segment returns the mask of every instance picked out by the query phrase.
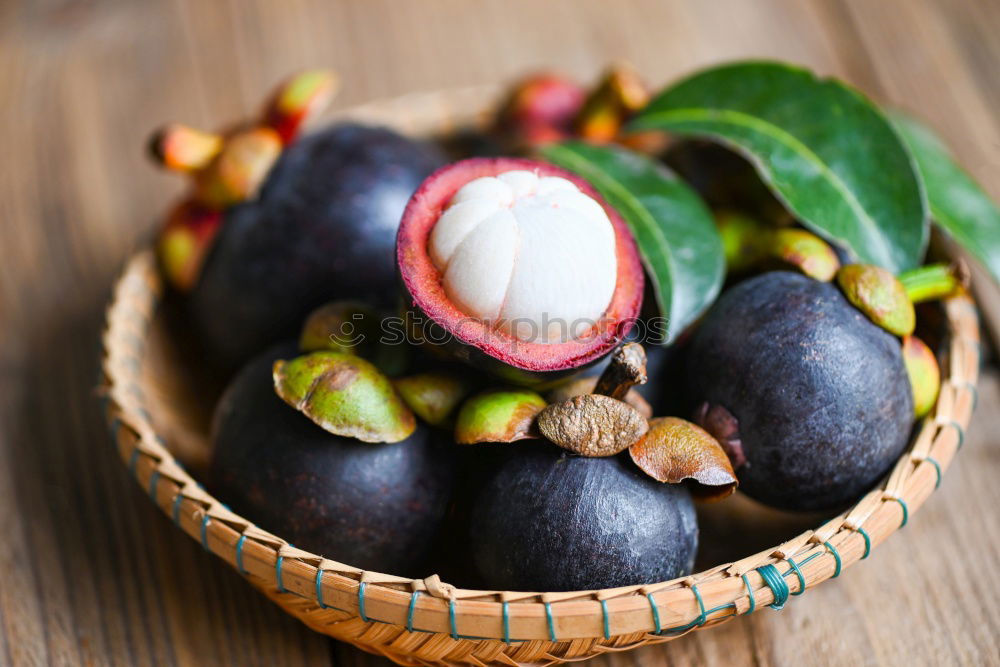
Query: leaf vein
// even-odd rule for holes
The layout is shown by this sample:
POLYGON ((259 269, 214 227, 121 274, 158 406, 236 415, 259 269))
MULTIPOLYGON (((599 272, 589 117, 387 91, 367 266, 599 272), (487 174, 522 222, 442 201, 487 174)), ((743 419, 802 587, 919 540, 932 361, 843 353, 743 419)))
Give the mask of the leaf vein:
POLYGON ((893 253, 885 238, 879 233, 879 225, 871 216, 840 176, 818 155, 796 137, 773 124, 743 112, 729 109, 718 109, 706 110, 694 108, 682 108, 666 111, 656 111, 645 114, 640 123, 647 126, 653 122, 659 122, 668 125, 672 122, 688 120, 695 121, 716 121, 750 129, 770 137, 787 147, 814 165, 843 197, 856 216, 869 230, 869 239, 875 241, 882 249, 882 256, 887 260, 893 258, 893 253))

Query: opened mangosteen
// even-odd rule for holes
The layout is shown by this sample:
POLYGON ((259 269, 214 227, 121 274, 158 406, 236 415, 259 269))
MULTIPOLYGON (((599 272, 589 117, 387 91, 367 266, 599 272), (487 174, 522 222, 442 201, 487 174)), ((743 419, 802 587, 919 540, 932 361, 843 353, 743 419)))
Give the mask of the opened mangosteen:
POLYGON ((643 273, 636 245, 626 224, 589 184, 571 173, 539 161, 506 158, 474 158, 446 166, 427 179, 409 201, 401 223, 397 243, 397 258, 415 333, 425 342, 441 346, 454 356, 516 384, 539 384, 578 370, 604 357, 626 337, 639 313, 643 294, 643 273))
POLYGON ((426 574, 422 569, 444 517, 453 479, 454 457, 435 432, 407 416, 398 400, 386 395, 388 381, 379 377, 373 367, 355 356, 334 352, 322 352, 280 364, 283 401, 275 391, 275 361, 292 359, 298 353, 294 346, 285 344, 254 359, 233 380, 216 409, 213 431, 214 446, 209 483, 214 493, 242 515, 301 548, 365 569, 415 576, 426 574), (320 428, 318 412, 340 401, 357 437, 340 436, 320 428), (378 423, 363 424, 356 414, 371 407, 378 423), (398 442, 365 442, 357 438, 371 436, 374 429, 384 439, 387 434, 398 442), (295 389, 300 385, 315 389, 308 401, 295 389))
POLYGON ((771 272, 746 280, 722 294, 691 339, 686 364, 687 384, 698 421, 724 445, 737 473, 741 489, 755 499, 785 510, 830 510, 850 502, 872 487, 888 470, 906 446, 914 416, 913 399, 899 340, 873 322, 847 300, 837 286, 791 272, 771 272))

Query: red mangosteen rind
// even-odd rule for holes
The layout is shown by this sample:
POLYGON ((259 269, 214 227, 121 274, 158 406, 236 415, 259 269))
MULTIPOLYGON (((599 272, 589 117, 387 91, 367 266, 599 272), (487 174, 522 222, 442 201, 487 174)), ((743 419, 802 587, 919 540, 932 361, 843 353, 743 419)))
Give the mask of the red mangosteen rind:
POLYGON ((523 385, 536 386, 576 372, 599 360, 615 349, 629 334, 640 313, 644 287, 644 275, 638 249, 627 224, 592 186, 575 174, 545 162, 518 158, 472 158, 443 167, 428 177, 411 198, 404 212, 397 237, 397 261, 407 309, 417 320, 413 323, 426 341, 442 346, 454 357, 511 382, 523 385), (617 275, 613 296, 602 317, 587 333, 573 340, 557 343, 526 342, 468 316, 449 300, 442 283, 442 275, 433 263, 428 248, 431 231, 458 190, 474 179, 499 175, 513 170, 526 170, 571 181, 580 191, 600 204, 609 218, 615 235, 617 275))

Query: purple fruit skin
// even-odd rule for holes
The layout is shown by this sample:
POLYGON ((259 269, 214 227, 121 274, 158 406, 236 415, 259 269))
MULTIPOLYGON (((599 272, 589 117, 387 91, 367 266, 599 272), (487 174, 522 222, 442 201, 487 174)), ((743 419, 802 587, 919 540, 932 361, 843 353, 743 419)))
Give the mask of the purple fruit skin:
POLYGON ((189 301, 189 315, 210 359, 218 366, 231 370, 268 345, 293 335, 309 311, 326 301, 341 299, 359 300, 377 307, 393 307, 396 303, 395 237, 401 216, 410 195, 430 173, 444 162, 437 148, 402 136, 388 129, 342 123, 303 137, 287 147, 269 174, 257 199, 229 209, 189 301))
POLYGON ((370 444, 328 433, 286 404, 273 391, 271 367, 274 360, 295 355, 295 347, 287 344, 257 357, 235 377, 217 407, 213 427, 214 448, 209 477, 209 489, 235 511, 300 548, 356 567, 405 576, 427 576, 426 561, 444 518, 454 476, 454 454, 423 425, 406 441, 390 444, 370 444))
POLYGON ((771 272, 746 280, 724 293, 694 334, 686 358, 686 385, 693 409, 706 402, 726 408, 738 420, 740 440, 747 463, 737 470, 741 490, 758 500, 781 509, 821 511, 840 508, 870 489, 891 467, 907 445, 913 420, 912 397, 898 339, 876 326, 846 301, 836 286, 790 272, 771 272))
POLYGON ((511 445, 511 454, 481 488, 473 508, 469 551, 484 586, 498 590, 537 591, 587 590, 658 582, 689 574, 694 564, 698 533, 694 506, 688 491, 684 486, 662 484, 646 476, 625 456, 590 458, 571 456, 549 443, 511 445))

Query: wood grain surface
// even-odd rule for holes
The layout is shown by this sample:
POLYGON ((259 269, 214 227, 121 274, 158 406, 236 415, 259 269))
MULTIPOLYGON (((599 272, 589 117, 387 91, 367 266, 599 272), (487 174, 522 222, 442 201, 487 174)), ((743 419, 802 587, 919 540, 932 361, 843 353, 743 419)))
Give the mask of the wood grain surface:
MULTIPOLYGON (((208 127, 250 113, 274 83, 296 68, 319 65, 337 68, 345 79, 339 106, 406 92, 500 81, 532 69, 550 66, 589 80, 610 60, 628 59, 657 84, 702 65, 745 56, 790 59, 847 78, 875 98, 913 110, 941 131, 969 170, 1000 199, 1000 3, 996 0, 663 1, 261 0, 0 0, 0 664, 371 665, 378 660, 312 633, 283 614, 168 522, 130 479, 112 451, 93 395, 102 312, 112 279, 129 251, 147 242, 159 212, 181 189, 181 180, 152 169, 141 152, 149 130, 170 119, 208 127)), ((1000 664, 1000 483, 1000 377, 992 365, 983 376, 979 408, 963 451, 935 495, 906 528, 842 577, 791 601, 782 613, 769 610, 657 647, 596 660, 594 665, 903 665, 1000 664)), ((996 296, 986 294, 992 322, 999 322, 996 296)))

